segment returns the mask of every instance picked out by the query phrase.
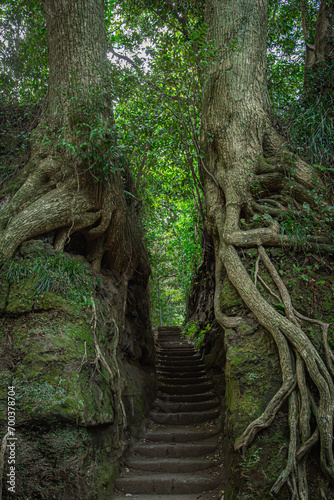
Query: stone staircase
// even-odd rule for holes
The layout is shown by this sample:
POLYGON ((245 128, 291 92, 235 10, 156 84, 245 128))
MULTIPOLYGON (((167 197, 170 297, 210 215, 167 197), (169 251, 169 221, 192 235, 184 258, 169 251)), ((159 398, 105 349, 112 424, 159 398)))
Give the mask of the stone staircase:
POLYGON ((215 490, 220 485, 220 464, 218 452, 219 434, 218 418, 220 413, 220 404, 213 390, 212 384, 206 375, 204 364, 195 348, 193 343, 182 338, 178 327, 160 327, 156 346, 157 356, 157 370, 158 392, 144 438, 133 449, 115 486, 115 500, 127 497, 137 500, 177 500, 214 499, 221 498, 215 490))

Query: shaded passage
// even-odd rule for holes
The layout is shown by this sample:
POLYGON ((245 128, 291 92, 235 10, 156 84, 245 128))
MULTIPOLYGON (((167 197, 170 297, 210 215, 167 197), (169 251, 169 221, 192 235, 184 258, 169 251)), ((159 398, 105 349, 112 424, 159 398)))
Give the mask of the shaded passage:
POLYGON ((206 375, 203 361, 191 341, 182 339, 179 327, 160 327, 157 345, 157 360, 158 394, 151 412, 144 438, 136 444, 116 485, 117 495, 115 500, 130 494, 135 499, 181 499, 188 500, 217 498, 217 492, 213 491, 220 485, 219 430, 220 403, 213 389, 212 383, 206 375))

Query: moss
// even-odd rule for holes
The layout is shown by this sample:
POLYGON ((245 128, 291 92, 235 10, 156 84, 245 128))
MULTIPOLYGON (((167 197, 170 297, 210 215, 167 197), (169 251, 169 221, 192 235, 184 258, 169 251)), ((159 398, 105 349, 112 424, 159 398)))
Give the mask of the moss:
POLYGON ((78 306, 70 302, 59 294, 52 292, 45 292, 44 294, 37 296, 32 286, 31 280, 21 280, 20 282, 12 285, 10 289, 6 311, 11 314, 19 314, 41 310, 56 309, 68 312, 78 312, 78 306))
POLYGON ((27 313, 32 311, 35 298, 34 300, 33 292, 29 286, 28 282, 25 282, 23 285, 22 282, 20 284, 16 284, 11 287, 9 294, 8 300, 8 304, 6 310, 8 313, 15 314, 27 313))
POLYGON ((238 403, 240 396, 239 384, 237 380, 233 380, 231 379, 227 385, 226 388, 226 402, 227 408, 230 412, 234 412, 237 409, 238 403))
POLYGON ((102 487, 98 493, 98 500, 110 500, 110 495, 113 490, 113 485, 115 481, 119 474, 119 463, 110 463, 107 459, 101 465, 99 469, 99 479, 102 487))
POLYGON ((223 310, 224 310, 231 307, 241 305, 243 304, 243 302, 236 290, 234 286, 226 279, 223 284, 223 285, 221 293, 221 306, 223 310))
POLYGON ((114 421, 113 402, 108 373, 96 372, 92 363, 95 358, 93 335, 89 324, 83 319, 77 320, 74 315, 52 310, 26 316, 19 316, 9 321, 4 333, 8 330, 12 338, 13 351, 16 361, 16 366, 11 375, 20 389, 18 420, 21 423, 27 422, 32 418, 42 421, 52 421, 60 419, 87 425, 93 425, 114 421), (91 363, 86 362, 89 355, 91 363))
POLYGON ((79 428, 75 426, 56 423, 50 427, 39 426, 30 430, 30 435, 17 434, 20 441, 20 453, 17 458, 17 487, 23 498, 40 498, 39 490, 43 493, 43 497, 52 500, 58 500, 62 498, 75 498, 98 499, 109 498, 103 494, 112 490, 112 485, 118 472, 118 457, 116 453, 114 444, 120 445, 119 441, 115 442, 113 434, 109 429, 95 429, 79 428), (30 495, 33 490, 34 496, 30 495), (36 473, 38 480, 36 484, 36 473))
POLYGON ((4 312, 6 308, 8 299, 9 291, 9 284, 7 280, 0 280, 0 313, 4 312))
POLYGON ((37 298, 34 304, 34 310, 40 310, 57 309, 62 310, 68 312, 74 312, 78 310, 78 306, 70 302, 60 295, 53 292, 46 292, 41 296, 37 298))
MULTIPOLYGON (((284 458, 282 454, 276 458, 272 458, 273 447, 277 447, 277 453, 288 435, 287 422, 275 422, 269 431, 264 431, 260 433, 243 458, 237 455, 231 454, 235 441, 243 432, 251 421, 261 415, 269 401, 281 384, 279 364, 276 347, 269 334, 260 327, 255 328, 255 322, 250 318, 244 318, 244 323, 236 330, 226 330, 225 335, 226 362, 225 369, 226 393, 226 409, 225 430, 227 434, 225 453, 231 457, 228 463, 231 476, 229 482, 240 487, 239 498, 270 499, 269 490, 274 481, 274 471, 284 463, 284 458)), ((235 492, 232 487, 226 498, 232 499, 235 492)))

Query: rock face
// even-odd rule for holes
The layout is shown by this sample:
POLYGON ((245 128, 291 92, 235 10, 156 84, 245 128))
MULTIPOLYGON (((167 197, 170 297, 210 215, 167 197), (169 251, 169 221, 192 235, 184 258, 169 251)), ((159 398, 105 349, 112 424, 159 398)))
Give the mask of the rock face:
MULTIPOLYGON (((230 316, 241 315, 244 321, 238 328, 223 330, 213 319, 208 326, 208 319, 213 318, 213 302, 204 304, 203 293, 209 298, 205 282, 212 281, 212 275, 208 274, 210 267, 204 263, 200 268, 206 270, 193 281, 199 283, 190 300, 188 320, 188 331, 193 330, 193 339, 200 341, 206 366, 215 381, 215 388, 223 398, 224 425, 223 436, 223 459, 225 478, 228 484, 225 493, 225 500, 233 500, 250 498, 260 500, 273 498, 269 492, 286 462, 289 439, 289 429, 287 421, 287 405, 284 405, 269 428, 261 431, 243 456, 234 452, 234 443, 250 422, 260 415, 281 384, 281 374, 277 350, 271 336, 255 320, 251 312, 246 309, 244 304, 227 278, 222 284, 221 304, 223 313, 230 316)), ((270 255, 291 293, 293 304, 301 313, 333 324, 333 276, 329 263, 323 261, 322 265, 315 259, 277 249, 271 249, 270 255)), ((331 498, 333 494, 328 483, 322 480, 316 465, 319 461, 315 451, 315 461, 308 464, 309 470, 310 498, 320 498, 325 490, 327 498, 331 498)), ((243 258, 250 272, 255 268, 256 249, 248 249, 243 258)), ((269 275, 261 269, 261 276, 269 286, 273 286, 269 275)), ((277 498, 286 499, 290 498, 290 492, 283 488, 277 498)), ((319 342, 316 332, 311 327, 308 332, 313 342, 319 342)), ((267 294, 266 299, 275 304, 279 311, 280 304, 267 294)), ((331 345, 334 346, 333 329, 329 335, 331 345)))
MULTIPOLYGON (((108 271, 96 275, 83 257, 56 253, 47 239, 24 242, 10 266, 1 270, 0 312, 0 420, 2 437, 7 429, 7 386, 14 386, 16 401, 16 498, 53 499, 81 498, 86 499, 100 498, 104 490, 111 485, 118 470, 118 460, 130 435, 140 427, 154 396, 154 348, 150 325, 146 283, 136 272, 126 286, 119 277, 108 271)), ((2 498, 10 498, 6 486, 2 498)))

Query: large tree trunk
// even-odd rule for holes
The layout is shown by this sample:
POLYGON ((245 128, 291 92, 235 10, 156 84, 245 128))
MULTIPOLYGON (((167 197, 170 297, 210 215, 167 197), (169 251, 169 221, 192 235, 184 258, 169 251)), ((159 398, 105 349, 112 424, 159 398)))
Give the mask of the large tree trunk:
POLYGON ((334 84, 333 68, 334 58, 334 37, 333 33, 334 21, 334 3, 327 0, 321 0, 316 24, 314 45, 306 44, 305 75, 304 92, 306 98, 311 99, 315 102, 320 96, 329 98, 331 101, 334 84))
POLYGON ((282 139, 273 129, 265 110, 266 96, 266 61, 267 1, 211 0, 206 5, 206 21, 209 27, 208 37, 216 43, 217 56, 206 81, 203 98, 201 143, 205 156, 205 168, 202 173, 205 179, 205 193, 208 211, 208 231, 214 242, 216 267, 215 317, 224 329, 237 328, 246 319, 224 315, 221 309, 222 280, 227 276, 246 305, 258 321, 273 337, 276 343, 281 363, 282 386, 263 414, 251 423, 235 444, 235 449, 246 449, 259 430, 270 425, 283 402, 289 397, 290 443, 287 466, 271 489, 276 495, 284 483, 288 483, 299 498, 308 498, 306 471, 303 451, 320 439, 320 461, 323 472, 333 481, 334 475, 334 464, 332 447, 334 394, 332 354, 325 339, 324 360, 301 328, 298 313, 293 309, 287 289, 268 257, 264 247, 289 245, 289 239, 281 233, 280 226, 276 219, 290 207, 301 209, 301 202, 314 203, 307 190, 313 187, 314 175, 310 167, 284 149, 282 139), (271 277, 277 294, 285 307, 285 315, 278 313, 262 296, 244 266, 238 248, 257 248, 258 255, 271 277), (307 386, 305 371, 317 389, 313 395, 307 386), (309 423, 312 411, 318 427, 312 435, 309 423), (254 215, 261 218, 263 227, 254 228, 251 220, 254 215), (286 173, 294 167, 293 183, 286 173))
POLYGON ((129 257, 114 250, 120 247, 126 222, 126 203, 119 166, 117 162, 117 147, 111 106, 106 87, 106 71, 107 67, 104 7, 103 0, 79 0, 75 2, 63 0, 45 0, 43 4, 46 18, 50 74, 47 100, 42 117, 36 132, 31 158, 23 174, 25 181, 14 197, 10 199, 0 215, 0 230, 1 234, 0 255, 2 259, 9 259, 17 247, 24 241, 51 231, 56 231, 55 248, 61 250, 72 233, 80 233, 84 235, 85 247, 83 252, 98 271, 103 257, 109 267, 113 264, 116 253, 121 261, 116 264, 120 268, 129 257))

